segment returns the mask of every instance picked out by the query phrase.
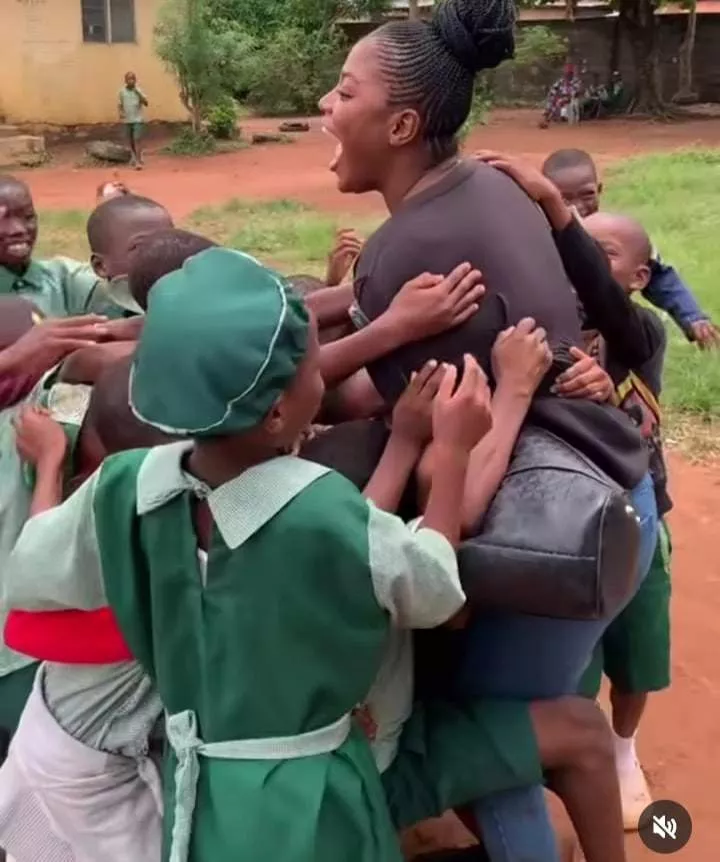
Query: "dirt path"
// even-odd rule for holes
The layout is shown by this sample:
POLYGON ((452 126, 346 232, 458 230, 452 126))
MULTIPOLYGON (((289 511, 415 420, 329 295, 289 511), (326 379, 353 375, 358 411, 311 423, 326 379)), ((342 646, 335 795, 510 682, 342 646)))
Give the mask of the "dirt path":
MULTIPOLYGON (((674 548, 674 679, 672 691, 653 698, 639 744, 657 797, 674 799, 688 807, 695 824, 695 836, 679 858, 701 862, 710 862, 720 857, 720 832, 713 819, 719 808, 714 780, 720 770, 720 661, 714 652, 720 642, 720 555, 717 549, 717 514, 720 510, 720 467, 697 467, 672 458, 672 490, 678 506, 672 517, 674 548)), ((314 206, 342 212, 382 212, 380 201, 372 197, 344 199, 334 188, 333 177, 325 170, 334 146, 313 123, 313 130, 293 145, 254 148, 229 155, 193 160, 172 159, 151 153, 147 170, 141 173, 121 172, 126 182, 138 192, 161 200, 180 219, 199 206, 223 202, 231 197, 263 199, 296 198, 314 206)), ((470 144, 477 148, 504 149, 539 160, 556 147, 577 147, 590 150, 602 164, 648 150, 672 149, 694 145, 720 146, 720 119, 673 124, 614 121, 540 131, 535 113, 497 111, 488 127, 478 130, 470 144)), ((71 168, 78 150, 60 152, 70 163, 26 175, 40 208, 90 208, 96 186, 113 172, 71 168)), ((631 862, 648 862, 654 857, 635 839, 631 839, 631 862)))
MULTIPOLYGON (((147 169, 140 174, 123 168, 119 173, 132 189, 164 202, 179 219, 199 206, 221 203, 231 197, 258 199, 296 198, 316 207, 344 212, 383 212, 378 197, 348 198, 338 194, 327 168, 335 144, 319 131, 319 121, 313 119, 311 133, 299 136, 295 144, 255 147, 234 153, 199 159, 180 159, 152 154, 159 144, 151 145, 147 169)), ((720 146, 720 119, 699 120, 680 123, 645 123, 621 120, 587 124, 572 128, 559 127, 544 131, 537 128, 537 114, 529 111, 496 111, 488 126, 480 128, 471 139, 471 147, 505 150, 540 160, 555 148, 576 147, 590 150, 601 164, 648 150, 672 149, 694 145, 720 146)), ((62 147, 58 152, 58 166, 26 174, 40 208, 86 208, 91 207, 97 185, 112 176, 112 170, 73 168, 82 151, 76 147, 62 147)), ((250 121, 247 126, 250 132, 275 126, 267 121, 250 121)))

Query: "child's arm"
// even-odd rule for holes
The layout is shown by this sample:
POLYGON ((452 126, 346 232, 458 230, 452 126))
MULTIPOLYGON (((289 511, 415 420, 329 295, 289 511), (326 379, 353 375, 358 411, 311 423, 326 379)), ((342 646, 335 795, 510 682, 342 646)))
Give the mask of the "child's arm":
POLYGON ((512 177, 543 209, 553 229, 555 241, 568 276, 586 312, 591 326, 599 330, 617 360, 628 368, 636 368, 652 357, 656 348, 634 303, 613 277, 603 252, 575 218, 554 184, 539 171, 523 162, 491 153, 483 153, 480 158, 512 177))
MULTIPOLYGON (((531 319, 524 319, 516 327, 512 327, 499 335, 493 349, 492 359, 497 385, 492 401, 492 427, 471 452, 460 510, 462 519, 462 535, 471 535, 476 531, 506 472, 518 436, 537 387, 550 367, 552 356, 546 341, 545 330, 536 327, 531 319)), ((436 469, 435 440, 425 453, 419 471, 422 485, 427 487, 428 479, 436 469)))
POLYGON ((395 297, 386 312, 362 329, 345 338, 321 346, 321 368, 326 385, 331 386, 345 379, 369 363, 409 343, 423 339, 460 325, 467 320, 477 311, 484 288, 481 283, 481 274, 466 263, 457 267, 446 277, 423 274, 404 285, 395 297))
POLYGON ((464 507, 458 505, 458 500, 463 500, 471 455, 479 443, 491 429, 493 422, 490 393, 486 377, 475 360, 466 354, 462 379, 454 394, 457 375, 456 366, 446 366, 433 409, 433 440, 435 452, 430 481, 430 490, 422 521, 422 527, 432 529, 441 534, 455 547, 459 546, 464 507))
POLYGON ((489 388, 483 372, 472 357, 466 357, 462 381, 453 395, 457 374, 454 365, 443 369, 443 377, 434 401, 432 425, 436 448, 429 499, 422 519, 409 528, 397 517, 371 506, 368 530, 371 569, 376 597, 380 605, 387 610, 396 626, 404 628, 431 628, 444 624, 458 613, 465 603, 465 596, 460 584, 455 549, 459 541, 461 513, 458 503, 463 491, 470 452, 491 425, 489 388))
POLYGON ((304 301, 307 307, 315 317, 320 330, 343 323, 349 320, 348 313, 354 298, 353 284, 344 284, 319 289, 305 296, 304 301))
POLYGON ((118 101, 117 105, 118 111, 118 116, 121 122, 125 120, 124 103, 122 90, 120 90, 118 94, 118 101))
POLYGON ((45 409, 37 406, 26 406, 20 410, 14 421, 17 449, 20 456, 25 462, 34 466, 36 474, 30 513, 31 517, 58 506, 62 500, 62 492, 64 468, 68 444, 67 438, 61 426, 53 420, 45 409))
POLYGON ((685 333, 689 340, 697 342, 704 349, 720 346, 720 337, 717 329, 706 314, 702 310, 692 292, 674 268, 663 263, 656 257, 651 263, 651 278, 649 284, 642 292, 644 297, 656 307, 669 313, 677 324, 685 333))
POLYGON ((369 482, 364 489, 364 495, 380 508, 393 513, 397 510, 409 479, 426 445, 432 437, 432 405, 446 369, 433 360, 427 363, 420 372, 414 374, 408 387, 398 401, 393 412, 391 433, 380 460, 369 482))

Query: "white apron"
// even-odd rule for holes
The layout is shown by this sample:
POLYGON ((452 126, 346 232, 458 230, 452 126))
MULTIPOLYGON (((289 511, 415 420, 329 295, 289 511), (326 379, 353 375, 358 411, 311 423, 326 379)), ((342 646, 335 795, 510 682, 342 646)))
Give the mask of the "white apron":
POLYGON ((18 862, 160 862, 162 842, 162 788, 157 768, 149 758, 137 759, 102 752, 86 746, 65 732, 49 713, 42 696, 41 667, 9 750, 7 760, 0 770, 0 845, 18 862))

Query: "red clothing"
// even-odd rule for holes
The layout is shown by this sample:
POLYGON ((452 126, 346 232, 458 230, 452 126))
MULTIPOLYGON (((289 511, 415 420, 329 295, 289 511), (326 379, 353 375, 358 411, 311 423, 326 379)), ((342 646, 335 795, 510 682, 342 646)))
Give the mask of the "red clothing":
POLYGON ((26 374, 7 374, 0 377, 0 411, 12 406, 27 396, 35 386, 39 379, 38 375, 26 374))
POLYGON ((35 659, 70 664, 108 664, 132 660, 133 656, 126 644, 111 609, 102 608, 94 611, 81 611, 75 610, 34 612, 14 610, 9 613, 5 626, 4 637, 6 645, 17 652, 35 659))

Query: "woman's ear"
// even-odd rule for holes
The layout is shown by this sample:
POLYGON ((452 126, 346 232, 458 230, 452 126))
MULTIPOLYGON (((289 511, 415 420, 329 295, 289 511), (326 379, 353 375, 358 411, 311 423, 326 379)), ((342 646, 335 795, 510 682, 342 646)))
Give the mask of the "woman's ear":
POLYGON ((413 142, 420 136, 421 124, 420 116, 416 110, 410 109, 406 109, 392 116, 389 138, 390 145, 394 147, 399 147, 407 145, 413 142))

